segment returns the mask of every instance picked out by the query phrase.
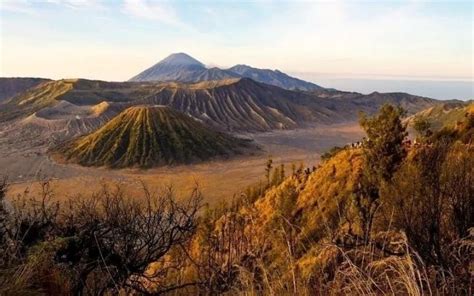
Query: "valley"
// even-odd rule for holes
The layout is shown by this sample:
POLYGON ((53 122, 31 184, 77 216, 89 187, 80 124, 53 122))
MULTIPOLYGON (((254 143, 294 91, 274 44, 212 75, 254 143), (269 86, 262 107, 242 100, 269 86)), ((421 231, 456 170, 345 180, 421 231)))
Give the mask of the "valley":
POLYGON ((173 54, 126 82, 112 82, 82 79, 43 80, 33 79, 3 79, 2 83, 11 90, 4 95, 9 96, 0 106, 0 174, 9 176, 11 193, 17 195, 27 188, 35 192, 38 179, 52 179, 58 194, 65 197, 76 195, 79 187, 82 194, 96 191, 104 184, 119 182, 126 185, 132 191, 140 191, 140 181, 144 181, 156 190, 172 184, 179 196, 186 196, 197 182, 207 202, 213 205, 230 198, 264 177, 264 164, 271 157, 275 164, 285 164, 287 168, 302 163, 311 168, 319 163, 321 154, 336 146, 341 146, 360 140, 364 135, 357 122, 360 111, 373 115, 385 102, 405 108, 408 117, 446 103, 450 106, 465 106, 461 101, 440 101, 403 93, 373 93, 366 95, 329 89, 289 76, 277 70, 260 69, 240 64, 229 69, 207 68, 200 62, 185 54, 173 54))
POLYGON ((73 164, 61 164, 54 161, 46 154, 47 147, 39 146, 22 149, 0 144, 0 166, 13 184, 10 189, 12 195, 22 194, 27 187, 32 193, 39 189, 36 181, 43 178, 52 178, 56 193, 67 198, 77 194, 77 188, 82 188, 81 194, 87 194, 99 190, 102 184, 118 182, 124 184, 133 192, 139 192, 141 188, 139 181, 144 181, 153 189, 158 190, 172 184, 179 196, 186 197, 197 182, 205 198, 205 202, 214 205, 223 200, 229 200, 247 186, 263 178, 265 163, 270 156, 276 164, 284 163, 289 170, 292 163, 298 164, 302 162, 309 167, 318 164, 320 154, 334 146, 341 146, 360 139, 364 134, 356 123, 325 126, 311 127, 305 129, 276 131, 264 133, 250 134, 241 134, 242 137, 254 139, 256 144, 262 148, 262 152, 254 156, 241 156, 228 160, 212 161, 206 163, 149 169, 148 170, 132 169, 111 170, 104 168, 83 167, 73 164))

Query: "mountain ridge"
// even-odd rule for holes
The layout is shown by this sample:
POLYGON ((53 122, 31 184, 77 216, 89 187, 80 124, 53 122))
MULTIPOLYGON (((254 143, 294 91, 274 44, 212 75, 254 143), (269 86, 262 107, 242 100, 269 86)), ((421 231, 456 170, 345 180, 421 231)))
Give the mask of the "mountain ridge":
POLYGON ((263 83, 269 84, 283 88, 291 90, 295 90, 312 91, 324 89, 324 88, 316 84, 292 77, 285 73, 278 70, 262 69, 256 68, 243 64, 238 64, 226 70, 230 71, 240 75, 244 77, 250 78, 263 83))
POLYGON ((52 80, 44 78, 24 77, 0 77, 0 105, 15 96, 27 90, 35 87, 41 84, 52 80))
MULTIPOLYGON (((4 122, 28 116, 46 107, 54 109, 59 102, 64 100, 77 106, 93 106, 107 101, 115 111, 136 105, 166 105, 188 114, 201 121, 226 131, 260 132, 276 129, 290 129, 303 127, 307 124, 331 124, 357 120, 359 110, 372 114, 384 103, 392 103, 406 108, 410 115, 442 102, 431 99, 398 93, 364 95, 360 94, 320 90, 314 93, 288 90, 275 86, 257 82, 249 78, 234 78, 223 80, 202 82, 191 84, 175 82, 111 82, 87 80, 83 79, 52 81, 16 97, 9 101, 0 112, 0 121, 4 122)), ((56 112, 64 112, 58 107, 56 112)))
POLYGON ((250 78, 256 81, 281 87, 286 89, 295 90, 311 91, 324 89, 317 85, 288 75, 278 70, 260 69, 241 64, 232 67, 227 69, 221 69, 217 67, 206 68, 204 64, 185 53, 176 53, 170 55, 157 63, 128 80, 129 81, 163 81, 161 82, 175 81, 189 83, 194 83, 209 80, 217 80, 233 78, 250 78))

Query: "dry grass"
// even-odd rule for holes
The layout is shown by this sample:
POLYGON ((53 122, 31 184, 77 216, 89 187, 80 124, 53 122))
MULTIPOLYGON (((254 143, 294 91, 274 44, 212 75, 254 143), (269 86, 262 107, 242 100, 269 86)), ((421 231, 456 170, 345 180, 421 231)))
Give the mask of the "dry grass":
POLYGON ((136 169, 112 170, 100 168, 87 168, 70 164, 66 165, 55 163, 41 155, 37 156, 32 152, 18 150, 14 153, 0 148, 0 161, 1 173, 7 174, 14 183, 10 188, 10 196, 23 193, 26 188, 33 192, 37 190, 35 183, 38 176, 42 176, 53 179, 55 191, 61 196, 74 196, 80 187, 81 193, 87 194, 97 191, 103 183, 116 182, 124 183, 128 189, 135 192, 140 190, 139 180, 145 181, 151 188, 156 189, 172 184, 178 195, 186 196, 197 181, 206 201, 214 206, 224 200, 229 200, 247 186, 256 182, 263 176, 265 163, 270 155, 276 164, 284 163, 288 171, 292 163, 298 164, 303 162, 309 166, 316 165, 319 161, 319 153, 335 145, 342 145, 360 138, 362 134, 360 129, 354 124, 336 126, 322 127, 293 131, 283 131, 254 135, 244 135, 253 138, 263 148, 264 152, 258 156, 239 157, 224 161, 212 161, 207 163, 140 170, 136 169))

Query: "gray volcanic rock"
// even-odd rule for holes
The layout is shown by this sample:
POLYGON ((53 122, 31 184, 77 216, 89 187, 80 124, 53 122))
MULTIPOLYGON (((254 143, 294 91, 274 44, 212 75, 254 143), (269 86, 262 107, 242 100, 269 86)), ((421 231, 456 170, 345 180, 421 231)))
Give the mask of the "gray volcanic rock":
POLYGON ((290 76, 278 70, 262 69, 254 68, 250 66, 244 65, 235 65, 227 70, 244 77, 250 78, 256 81, 272 85, 291 90, 313 91, 318 90, 325 89, 318 85, 296 78, 290 76))
MULTIPOLYGON (((172 82, 113 82, 95 81, 80 79, 51 81, 29 90, 11 99, 0 107, 0 122, 5 122, 34 115, 50 122, 59 118, 80 123, 86 120, 81 110, 87 106, 91 108, 104 102, 108 103, 116 112, 128 107, 140 105, 165 105, 187 114, 220 130, 246 132, 266 131, 278 129, 291 129, 305 126, 309 124, 331 124, 357 120, 359 110, 373 115, 383 103, 391 103, 405 108, 409 115, 441 103, 435 100, 402 93, 373 93, 369 95, 325 90, 311 92, 293 91, 255 81, 249 78, 235 78, 216 81, 207 81, 191 84, 172 82), (62 100, 79 107, 65 110, 61 104, 62 100), (46 118, 44 108, 48 110, 46 118)), ((99 112, 100 116, 90 119, 95 122, 102 122, 104 116, 99 112)))

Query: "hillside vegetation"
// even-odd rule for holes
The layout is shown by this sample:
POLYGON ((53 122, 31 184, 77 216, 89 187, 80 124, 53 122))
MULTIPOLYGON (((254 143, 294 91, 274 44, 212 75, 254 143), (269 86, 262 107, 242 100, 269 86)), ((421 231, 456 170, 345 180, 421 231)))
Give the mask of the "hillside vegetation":
POLYGON ((75 200, 72 207, 60 207, 44 198, 29 213, 18 201, 10 212, 1 207, 5 229, 16 230, 19 236, 3 235, 10 243, 3 243, 5 272, 0 277, 6 283, 21 272, 20 280, 5 286, 4 291, 34 289, 38 286, 48 292, 59 291, 64 294, 99 293, 104 291, 119 293, 194 295, 198 294, 227 295, 472 295, 472 264, 474 257, 474 152, 473 146, 474 114, 468 113, 462 122, 429 135, 420 135, 420 142, 413 145, 406 141, 406 126, 402 121, 403 109, 385 104, 375 116, 361 115, 360 123, 367 135, 361 147, 335 149, 318 167, 286 169, 267 161, 264 178, 257 186, 246 190, 231 203, 205 210, 200 217, 195 216, 200 202, 195 196, 184 207, 163 199, 151 203, 149 191, 145 187, 143 208, 135 198, 128 199, 119 186, 115 191, 107 188, 85 201, 75 200), (45 275, 50 276, 48 284, 41 280, 45 275))
POLYGON ((342 148, 315 170, 299 170, 278 184, 269 187, 255 200, 245 198, 221 210, 211 211, 195 245, 197 257, 208 274, 204 279, 209 290, 241 295, 269 294, 280 295, 362 295, 385 294, 408 295, 472 295, 472 273, 469 269, 474 258, 474 200, 474 150, 471 144, 474 127, 474 117, 467 115, 462 123, 423 139, 423 143, 413 147, 403 143, 406 133, 400 118, 401 112, 392 107, 383 107, 380 116, 371 118, 364 117, 361 122, 368 135, 363 148, 342 148))
POLYGON ((82 165, 89 166, 132 167, 147 167, 188 163, 206 160, 219 156, 224 157, 242 153, 251 147, 249 141, 235 138, 213 130, 206 127, 192 118, 164 106, 147 107, 143 106, 129 108, 114 118, 100 129, 93 133, 72 141, 57 149, 64 157, 68 161, 76 162, 82 165))
POLYGON ((465 118, 467 113, 474 113, 474 103, 470 102, 454 102, 452 103, 446 103, 428 108, 417 113, 407 118, 407 120, 410 126, 413 126, 417 120, 422 120, 427 121, 433 131, 436 131, 444 127, 450 127, 455 126, 458 122, 462 122, 465 118))

